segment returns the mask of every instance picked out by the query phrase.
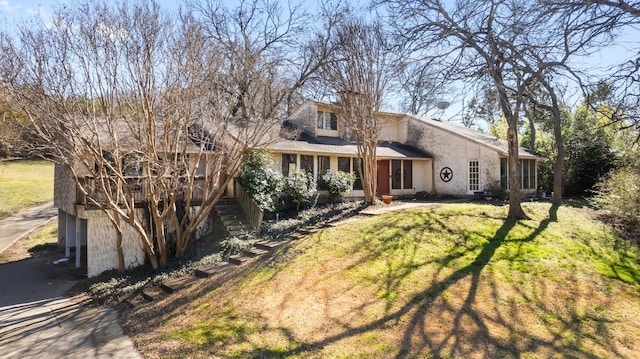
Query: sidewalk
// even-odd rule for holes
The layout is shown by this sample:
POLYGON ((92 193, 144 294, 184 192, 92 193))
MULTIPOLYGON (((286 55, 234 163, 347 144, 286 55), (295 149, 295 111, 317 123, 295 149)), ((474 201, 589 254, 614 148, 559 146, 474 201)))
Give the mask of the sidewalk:
MULTIPOLYGON (((65 293, 80 280, 70 275, 59 275, 65 273, 64 265, 73 267, 73 263, 53 264, 50 257, 36 257, 0 265, 0 358, 76 358, 80 359, 97 358, 141 358, 140 354, 136 351, 130 338, 124 335, 117 321, 117 313, 109 308, 97 308, 90 306, 85 297, 80 296, 72 298, 64 297, 65 293)), ((0 253, 17 241, 57 217, 57 211, 50 203, 13 216, 0 221, 0 253)))
POLYGON ((7 218, 0 220, 0 254, 8 248, 15 242, 46 224, 49 221, 57 217, 58 212, 51 202, 46 204, 24 211, 7 218))

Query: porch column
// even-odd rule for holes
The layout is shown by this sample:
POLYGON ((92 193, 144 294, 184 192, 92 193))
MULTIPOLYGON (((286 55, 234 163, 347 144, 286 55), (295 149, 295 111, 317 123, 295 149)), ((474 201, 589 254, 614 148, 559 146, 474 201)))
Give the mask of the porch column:
POLYGON ((76 238, 75 242, 76 246, 75 259, 75 266, 76 268, 80 268, 81 264, 81 251, 82 239, 81 241, 82 235, 82 219, 76 217, 75 222, 75 234, 76 238))
POLYGON ((70 248, 76 244, 76 217, 66 212, 65 238, 65 256, 70 258, 70 248))

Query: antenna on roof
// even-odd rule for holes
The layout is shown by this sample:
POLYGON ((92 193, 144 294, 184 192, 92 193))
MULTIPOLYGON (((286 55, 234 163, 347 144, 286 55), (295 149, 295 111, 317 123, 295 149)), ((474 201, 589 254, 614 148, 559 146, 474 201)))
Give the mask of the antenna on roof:
POLYGON ((436 103, 436 107, 440 110, 440 116, 439 120, 442 120, 443 115, 444 117, 444 112, 450 105, 449 101, 441 100, 436 103))
POLYGON ((441 100, 436 103, 436 107, 441 110, 443 111, 447 109, 450 105, 451 104, 447 101, 441 100))

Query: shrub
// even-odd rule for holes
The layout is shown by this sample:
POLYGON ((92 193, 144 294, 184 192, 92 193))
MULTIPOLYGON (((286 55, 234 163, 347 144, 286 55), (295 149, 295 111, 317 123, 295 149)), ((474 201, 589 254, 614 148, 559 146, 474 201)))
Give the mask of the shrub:
POLYGON ((221 251, 220 251, 222 258, 227 259, 231 256, 235 255, 241 252, 245 249, 249 247, 249 243, 246 241, 241 239, 234 236, 235 237, 230 237, 222 240, 219 244, 221 251))
POLYGON ((298 212, 300 208, 310 204, 317 194, 317 190, 316 185, 311 176, 302 171, 296 170, 284 178, 284 186, 281 197, 285 203, 285 207, 293 206, 298 212))
POLYGON ((606 219, 623 232, 628 238, 634 238, 637 242, 640 237, 640 177, 637 169, 631 168, 624 168, 613 171, 607 179, 599 183, 596 190, 596 194, 593 199, 594 204, 599 208, 604 210, 604 215, 606 219))
POLYGON ((490 196, 497 199, 506 199, 508 196, 508 192, 504 189, 502 187, 500 181, 495 181, 493 182, 488 184, 485 188, 485 192, 490 196))
POLYGON ((335 173, 328 172, 322 175, 319 184, 321 188, 327 190, 330 196, 330 201, 333 203, 340 202, 342 195, 350 189, 351 189, 355 176, 353 173, 346 173, 342 171, 339 171, 335 173))
POLYGON ((273 212, 276 211, 277 204, 277 200, 282 190, 283 182, 283 176, 273 168, 273 161, 268 152, 254 152, 245 159, 240 174, 236 177, 245 190, 258 204, 262 209, 273 212))

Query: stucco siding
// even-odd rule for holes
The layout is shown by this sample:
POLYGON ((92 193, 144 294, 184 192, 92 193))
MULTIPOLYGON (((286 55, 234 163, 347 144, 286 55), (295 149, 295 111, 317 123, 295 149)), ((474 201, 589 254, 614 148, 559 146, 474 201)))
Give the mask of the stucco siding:
MULTIPOLYGON (((101 211, 90 211, 87 222, 87 263, 88 277, 94 277, 107 270, 116 269, 118 266, 116 243, 116 233, 110 220, 101 211)), ((129 225, 123 224, 123 248, 125 264, 125 268, 131 268, 139 266, 143 264, 145 259, 145 253, 140 241, 140 235, 129 225)), ((141 216, 143 211, 139 211, 141 216)))
POLYGON ((310 134, 315 135, 317 108, 313 102, 307 101, 300 106, 288 120, 297 127, 310 134))
POLYGON ((70 170, 65 166, 58 164, 54 164, 54 206, 59 209, 71 214, 75 214, 76 190, 76 183, 70 170))
POLYGON ((498 153, 486 147, 452 134, 416 121, 410 121, 408 127, 407 144, 417 147, 433 155, 434 180, 433 189, 435 193, 444 194, 463 195, 474 194, 469 185, 469 161, 478 161, 479 169, 479 190, 485 189, 488 184, 499 179, 500 170, 498 153), (441 178, 441 173, 450 177, 441 178))

